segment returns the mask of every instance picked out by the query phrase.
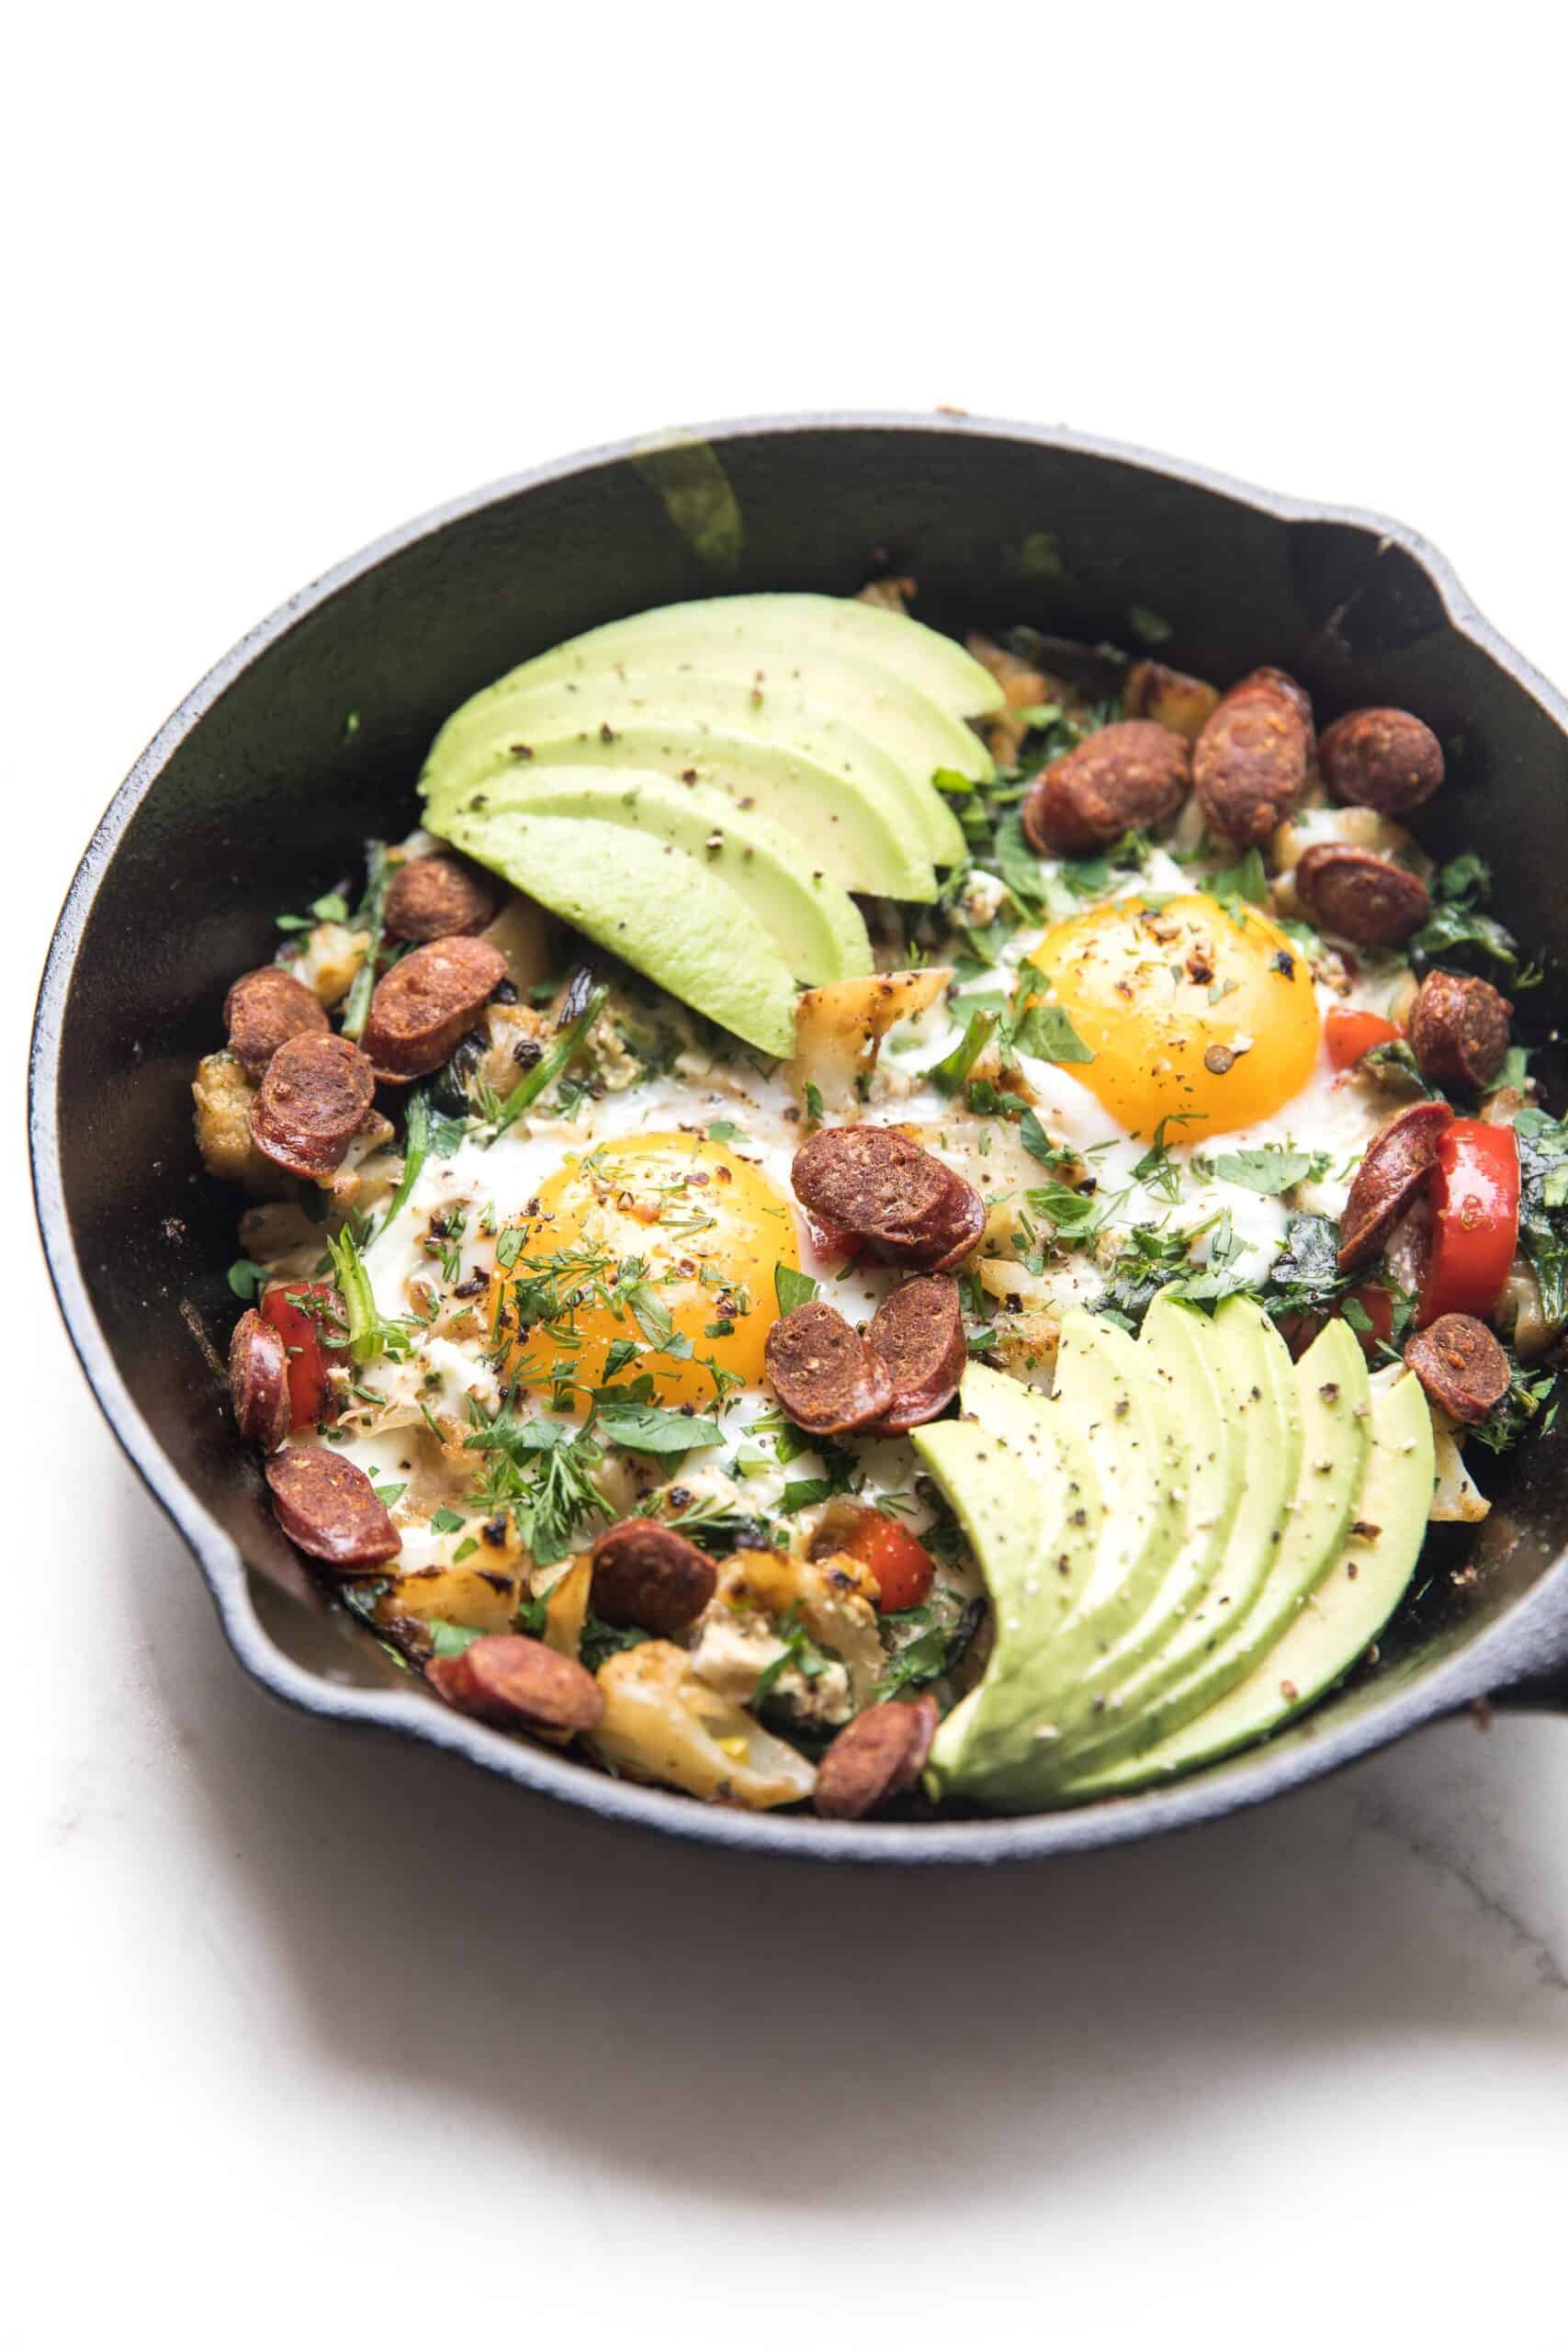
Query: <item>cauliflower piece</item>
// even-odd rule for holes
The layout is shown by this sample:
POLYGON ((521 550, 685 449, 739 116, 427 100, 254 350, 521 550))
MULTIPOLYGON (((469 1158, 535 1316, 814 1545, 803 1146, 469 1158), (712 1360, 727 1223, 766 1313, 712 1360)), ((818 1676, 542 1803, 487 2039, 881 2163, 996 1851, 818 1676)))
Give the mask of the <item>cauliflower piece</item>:
POLYGON ((525 1071, 538 1060, 552 1031, 547 1013, 529 1004, 519 1002, 512 1004, 491 1004, 487 1010, 488 1043, 477 1064, 477 1075, 501 1098, 504 1099, 525 1071))
POLYGON ((744 1675, 750 1674, 745 1695, 754 1692, 757 1676, 776 1659, 784 1641, 778 1629, 787 1618, 800 1623, 815 1645, 830 1654, 842 1669, 841 1679, 831 1669, 816 1679, 788 1671, 779 1681, 804 1713, 837 1722, 870 1700, 886 1667, 874 1606, 879 1592, 874 1578, 863 1564, 848 1553, 833 1552, 815 1559, 783 1553, 737 1550, 720 1567, 715 1595, 699 1622, 692 1666, 706 1680, 709 1664, 720 1679, 718 1687, 738 1697, 744 1675))
POLYGON ((605 1702, 604 1716, 590 1736, 592 1748, 615 1770, 633 1779, 668 1786, 702 1799, 733 1801, 754 1810, 801 1803, 810 1795, 816 1778, 812 1766, 791 1747, 764 1731, 752 1718, 696 1678, 687 1653, 669 1642, 649 1641, 612 1656, 599 1669, 597 1679, 605 1702))
POLYGON ((260 1197, 277 1199, 292 1193, 293 1179, 257 1149, 251 1136, 250 1113, 257 1090, 251 1085, 237 1057, 225 1048, 201 1059, 192 1084, 197 1148, 209 1173, 220 1180, 236 1182, 260 1197))
POLYGON ((364 930, 352 930, 342 923, 328 922, 316 924, 304 937, 299 947, 286 959, 286 968, 312 990, 329 1011, 339 1004, 346 996, 371 945, 371 933, 364 930))
POLYGON ((983 929, 996 919, 1009 897, 1007 886, 997 876, 982 869, 974 869, 966 877, 958 899, 958 911, 966 925, 974 929, 983 929))
POLYGON ((883 1037, 895 1023, 928 1008, 942 995, 953 976, 951 967, 934 967, 910 972, 880 974, 832 983, 803 992, 797 1005, 795 1056, 787 1067, 798 1099, 804 1103, 808 1083, 818 1089, 826 1114, 839 1115, 859 1103, 859 1081, 874 1071, 883 1037))
POLYGON ((1435 1486, 1427 1518, 1434 1522, 1478 1523, 1488 1515, 1492 1505, 1477 1487, 1464 1462, 1454 1423, 1435 1405, 1431 1408, 1435 1457, 1435 1486))

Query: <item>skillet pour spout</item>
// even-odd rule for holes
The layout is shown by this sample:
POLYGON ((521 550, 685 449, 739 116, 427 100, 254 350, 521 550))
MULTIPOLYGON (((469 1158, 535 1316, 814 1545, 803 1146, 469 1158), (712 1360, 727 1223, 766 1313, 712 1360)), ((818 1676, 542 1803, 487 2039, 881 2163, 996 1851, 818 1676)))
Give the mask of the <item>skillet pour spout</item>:
MULTIPOLYGON (((1442 559, 1414 533, 1375 517, 1266 494, 1193 468, 1066 432, 957 416, 825 415, 738 422, 590 452, 473 493, 388 536, 294 598, 226 656, 173 716, 116 795, 74 876, 43 976, 32 1041, 30 1120, 38 1217, 62 1309, 91 1386, 122 1444, 191 1547, 236 1655, 264 1690, 328 1722, 412 1738, 596 1815, 750 1853, 897 1864, 997 1863, 1100 1846, 1198 1822, 1286 1791, 1483 1696, 1568 1710, 1568 1420, 1491 1468, 1492 1515, 1461 1550, 1440 1530, 1378 1658, 1295 1729, 1219 1767, 1166 1788, 1049 1815, 845 1823, 728 1811, 610 1778, 443 1708, 318 1593, 269 1518, 257 1466, 231 1432, 220 1367, 234 1307, 222 1271, 232 1254, 231 1206, 197 1173, 188 1088, 232 977, 271 956, 276 909, 335 885, 367 837, 396 837, 415 822, 414 777, 442 718, 475 689, 536 652, 627 612, 728 591, 805 588, 849 594, 878 572, 917 577, 919 616, 940 627, 1136 646, 1157 622, 1161 660, 1222 682, 1272 662, 1303 680, 1323 718, 1376 704, 1420 711, 1443 741, 1450 785, 1419 825, 1435 855, 1480 845, 1495 870, 1495 902, 1548 967, 1529 1013, 1540 1035, 1567 1025, 1568 905, 1556 879, 1568 825, 1568 705, 1481 619, 1442 559)), ((1550 1045, 1532 1064, 1557 1104, 1568 1073, 1550 1045)))

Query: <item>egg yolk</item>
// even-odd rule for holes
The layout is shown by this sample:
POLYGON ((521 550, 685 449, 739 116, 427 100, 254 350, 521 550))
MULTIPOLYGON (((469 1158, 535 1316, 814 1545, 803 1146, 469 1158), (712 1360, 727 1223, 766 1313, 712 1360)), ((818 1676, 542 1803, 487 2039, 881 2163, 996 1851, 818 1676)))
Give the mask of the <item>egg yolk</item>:
POLYGON ((1124 1129, 1151 1139, 1162 1120, 1171 1120, 1170 1140, 1182 1141, 1243 1127, 1276 1112, 1298 1091, 1312 1073, 1318 1047, 1319 1020, 1313 978, 1301 951, 1257 909, 1244 903, 1229 910, 1205 895, 1190 893, 1152 906, 1133 899, 1101 906, 1054 926, 1031 958, 1052 982, 1051 995, 1094 1058, 1071 1069, 1124 1129))
POLYGON ((714 1141, 680 1133, 651 1133, 570 1156, 546 1182, 521 1218, 499 1240, 491 1295, 491 1328, 509 1340, 507 1372, 536 1386, 564 1377, 585 1390, 605 1382, 611 1348, 626 1342, 612 1376, 623 1381, 649 1372, 659 1404, 713 1407, 722 1385, 711 1366, 749 1385, 761 1384, 765 1338, 776 1317, 775 1268, 799 1266, 794 1216, 759 1168, 714 1141))

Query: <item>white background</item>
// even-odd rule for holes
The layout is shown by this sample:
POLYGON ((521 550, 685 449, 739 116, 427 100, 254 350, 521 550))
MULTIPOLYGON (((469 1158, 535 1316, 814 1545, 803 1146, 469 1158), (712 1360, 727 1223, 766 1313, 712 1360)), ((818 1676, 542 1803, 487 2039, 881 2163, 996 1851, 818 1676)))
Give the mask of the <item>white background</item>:
MULTIPOLYGON (((1568 2086, 1568 1724, 1450 1724, 1295 1801, 1170 1845, 981 1883, 779 1874, 610 1837, 413 1752, 340 1742, 267 1706, 230 1662, 190 1563, 119 1459, 67 1353, 34 1250, 17 1148, 4 1372, 9 1407, 4 2137, 14 2161, 0 2342, 35 2347, 485 2341, 769 2347, 845 2341, 1471 2346, 1482 2329, 1560 2346, 1568 2086)), ((245 627, 337 556, 446 493, 610 435, 732 413, 942 402, 1101 430, 1301 492, 1382 507, 1427 530, 1501 628, 1564 682, 1561 61, 1541 52, 1550 10, 885 7, 352 8, 314 6, 31 8, 6 36, 0 528, 6 984, 15 1069, 51 916, 100 808, 167 709, 245 627)))

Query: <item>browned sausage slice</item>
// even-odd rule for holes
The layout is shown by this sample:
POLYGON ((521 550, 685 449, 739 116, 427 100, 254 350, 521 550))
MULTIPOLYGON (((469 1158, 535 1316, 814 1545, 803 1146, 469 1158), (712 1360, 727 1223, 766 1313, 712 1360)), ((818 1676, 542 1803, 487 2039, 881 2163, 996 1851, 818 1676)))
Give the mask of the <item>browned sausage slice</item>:
POLYGON ((1126 718, 1150 720, 1171 729, 1190 742, 1194 741, 1220 700, 1215 687, 1203 681, 1148 659, 1134 663, 1124 679, 1122 700, 1126 718))
POLYGON ((636 1627, 666 1639, 682 1633, 706 1607, 716 1589, 716 1572, 709 1557, 676 1530, 648 1517, 624 1521, 599 1536, 592 1548, 591 1603, 598 1616, 612 1625, 636 1627))
POLYGON ((1206 820, 1213 831, 1244 849, 1263 843, 1291 811, 1304 785, 1311 748, 1310 706, 1302 689, 1280 673, 1258 672, 1224 695, 1201 732, 1192 752, 1193 786, 1206 820))
POLYGON ((1227 690, 1226 700, 1259 692, 1281 697, 1296 710, 1306 730, 1307 751, 1310 758, 1316 742, 1314 711, 1310 696, 1298 681, 1280 668, 1270 665, 1259 665, 1227 690))
POLYGON ((1190 787, 1190 750, 1184 737, 1149 720, 1129 719, 1102 728, 1052 763, 1032 785, 1020 811, 1024 832, 1033 847, 1043 854, 1079 854, 1111 845, 1128 831, 1150 828, 1177 813, 1190 787))
POLYGON ((276 964, 243 975, 229 989, 222 1011, 231 1046, 254 1083, 259 1081, 276 1050, 290 1038, 300 1034, 327 1034, 330 1026, 326 1012, 310 989, 276 964))
POLYGON ((1403 710, 1377 707, 1350 712, 1334 722, 1323 734, 1319 753, 1323 774, 1336 797, 1342 802, 1369 807, 1389 817, 1398 817, 1427 801, 1444 782, 1444 759, 1439 741, 1422 720, 1403 710))
POLYGON ((494 919, 497 900, 460 860, 442 853, 409 860, 397 869, 387 892, 383 912, 384 928, 393 938, 418 943, 428 943, 448 936, 479 933, 494 919))
POLYGON ((280 1334, 252 1307, 242 1316, 231 1336, 228 1363, 229 1386, 240 1433, 269 1453, 282 1446, 291 1424, 288 1350, 280 1334))
POLYGON ((893 1401, 876 1424, 879 1432, 900 1433, 933 1419, 954 1396, 968 1357, 957 1284, 949 1274, 919 1276, 896 1289, 875 1313, 866 1335, 868 1346, 886 1363, 893 1383, 893 1401))
POLYGON ((401 1083, 438 1069, 479 1020, 488 998, 506 975, 505 958, 491 945, 470 936, 440 939, 414 949, 379 979, 372 999, 363 1043, 378 1078, 401 1083))
POLYGON ((925 1766, 939 1719, 936 1702, 928 1693, 911 1702, 886 1702, 866 1708, 838 1734, 820 1760, 814 1793, 815 1809, 825 1817, 854 1821, 875 1812, 915 1785, 925 1766))
POLYGON ((1472 1425, 1483 1421, 1508 1392, 1511 1376, 1507 1355, 1492 1331, 1481 1320, 1461 1312, 1441 1316, 1408 1340, 1404 1351, 1404 1362, 1416 1375, 1429 1397, 1455 1420, 1472 1425))
POLYGON ((269 1459, 265 1471, 282 1530, 299 1548, 332 1567, 356 1576, 378 1566, 399 1554, 401 1540, 364 1470, 326 1447, 293 1446, 269 1459))
POLYGON ((368 1058, 352 1041, 336 1035, 302 1034, 283 1044, 272 1057, 250 1113, 252 1135, 258 1148, 276 1163, 302 1177, 317 1178, 330 1174, 340 1163, 374 1099, 374 1074, 368 1058))
POLYGON ((1497 1074, 1509 1046, 1511 1002, 1485 979, 1433 969, 1427 974, 1416 996, 1409 1018, 1409 1039, 1423 1074, 1437 1084, 1483 1087, 1497 1074))
POLYGON ((797 1197, 818 1222, 840 1231, 857 1235, 906 1227, 936 1211, 946 1198, 945 1165, 895 1127, 869 1125, 821 1128, 798 1148, 792 1163, 792 1183, 797 1197))
POLYGON ((929 1272, 946 1271, 975 1248, 987 1221, 984 1204, 975 1188, 896 1128, 865 1125, 822 1129, 795 1152, 791 1179, 797 1196, 818 1226, 867 1245, 883 1261, 929 1272))
POLYGON ((987 1214, 984 1203, 976 1188, 952 1171, 948 1171, 948 1184, 934 1213, 908 1232, 873 1237, 874 1250, 884 1261, 933 1273, 944 1273, 960 1264, 975 1250, 986 1227, 987 1214))
POLYGON ((1413 1204, 1434 1167, 1438 1139, 1454 1117, 1447 1102, 1417 1102, 1406 1105, 1372 1137, 1353 1181, 1341 1221, 1338 1262, 1341 1271, 1351 1271, 1380 1253, 1398 1221, 1413 1204))
POLYGON ((1350 844, 1322 842, 1304 850, 1296 867, 1296 888, 1304 910, 1319 927, 1361 945, 1391 945, 1404 942, 1426 922, 1430 911, 1430 894, 1420 877, 1368 848, 1350 844))
POLYGON ((604 1697, 592 1674, 581 1665, 537 1641, 523 1635, 484 1634, 457 1657, 434 1660, 426 1668, 427 1678, 451 1704, 480 1720, 502 1728, 570 1735, 592 1729, 604 1714, 604 1697))
POLYGON ((771 1326, 764 1347, 764 1368, 787 1415, 803 1429, 817 1434, 839 1433, 868 1426, 887 1410, 894 1397, 893 1380, 885 1363, 834 1307, 820 1299, 806 1302, 771 1326))

